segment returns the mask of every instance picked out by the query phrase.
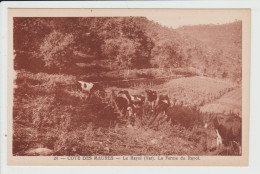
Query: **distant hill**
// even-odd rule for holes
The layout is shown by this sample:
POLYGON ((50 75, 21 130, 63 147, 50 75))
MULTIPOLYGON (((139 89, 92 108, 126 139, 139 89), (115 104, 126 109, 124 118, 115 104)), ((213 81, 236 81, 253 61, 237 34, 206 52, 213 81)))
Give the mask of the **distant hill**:
POLYGON ((147 20, 146 18, 139 18, 137 19, 139 26, 145 30, 148 37, 152 39, 154 46, 152 50, 152 56, 151 60, 152 64, 163 65, 166 67, 193 67, 202 74, 213 77, 230 78, 236 81, 240 81, 242 76, 242 21, 236 21, 231 23, 219 25, 213 25, 211 24, 207 25, 185 26, 179 28, 175 30, 161 25, 155 22, 147 20))
POLYGON ((214 24, 207 25, 185 26, 176 29, 176 31, 185 37, 191 37, 191 38, 199 41, 211 50, 215 52, 217 56, 216 58, 221 62, 221 66, 226 68, 226 72, 232 74, 234 78, 240 78, 242 71, 242 21, 233 21, 235 22, 219 25, 212 25, 214 24))
POLYGON ((238 55, 236 56, 241 56, 242 50, 242 21, 235 21, 235 22, 219 25, 212 25, 214 24, 208 25, 184 26, 177 29, 176 31, 184 35, 188 35, 197 40, 201 41, 211 47, 216 49, 220 49, 231 54, 238 55))

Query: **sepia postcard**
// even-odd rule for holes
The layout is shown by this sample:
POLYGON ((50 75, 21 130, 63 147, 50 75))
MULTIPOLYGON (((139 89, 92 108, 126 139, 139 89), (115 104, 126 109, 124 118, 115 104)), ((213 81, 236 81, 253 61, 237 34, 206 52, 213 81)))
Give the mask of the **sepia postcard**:
POLYGON ((11 166, 247 166, 249 147, 249 93, 251 10, 247 9, 8 9, 8 71, 7 164, 11 166))

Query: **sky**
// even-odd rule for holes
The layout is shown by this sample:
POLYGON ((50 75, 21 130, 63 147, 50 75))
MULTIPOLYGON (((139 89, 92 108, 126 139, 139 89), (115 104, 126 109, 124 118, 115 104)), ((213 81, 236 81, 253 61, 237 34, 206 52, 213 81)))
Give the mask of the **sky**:
POLYGON ((221 24, 233 22, 236 20, 242 20, 242 14, 244 13, 237 10, 165 10, 167 11, 162 11, 146 15, 147 18, 151 20, 155 21, 163 25, 168 27, 177 28, 181 26, 188 25, 210 24, 221 24))
POLYGON ((248 13, 249 9, 175 9, 171 8, 167 9, 162 9, 156 8, 158 9, 96 9, 91 11, 88 15, 93 16, 144 16, 151 20, 155 21, 162 25, 173 28, 177 28, 184 25, 188 25, 209 24, 221 24, 233 22, 236 20, 242 20, 248 13))

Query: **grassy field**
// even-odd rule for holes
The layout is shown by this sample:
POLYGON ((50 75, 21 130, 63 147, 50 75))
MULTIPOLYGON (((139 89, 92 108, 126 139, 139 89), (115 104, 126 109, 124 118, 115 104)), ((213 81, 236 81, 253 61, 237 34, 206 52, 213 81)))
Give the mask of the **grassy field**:
POLYGON ((229 92, 222 96, 218 99, 201 107, 201 111, 203 112, 218 113, 224 113, 229 114, 227 113, 233 112, 240 115, 241 117, 242 109, 242 88, 237 88, 229 92))
MULTIPOLYGON (((168 94, 170 98, 172 103, 176 102, 177 105, 181 103, 185 106, 195 106, 199 107, 216 100, 225 94, 237 88, 237 84, 226 80, 206 77, 200 76, 192 76, 194 77, 189 77, 177 78, 160 85, 148 86, 144 86, 144 88, 149 88, 158 91, 159 94, 168 94)), ((131 92, 135 94, 143 94, 143 88, 138 87, 136 88, 132 88, 131 92)))
MULTIPOLYGON (((105 93, 95 93, 89 98, 83 93, 76 90, 76 77, 57 74, 53 74, 39 73, 35 74, 24 71, 18 71, 14 96, 13 121, 13 155, 38 155, 36 154, 28 154, 28 151, 39 147, 51 149, 53 155, 219 155, 224 153, 213 153, 215 146, 215 134, 214 130, 205 130, 203 127, 203 121, 201 118, 206 115, 199 110, 199 106, 212 102, 217 99, 224 101, 221 96, 229 96, 229 92, 237 86, 222 80, 203 77, 194 77, 175 79, 163 84, 154 86, 137 86, 129 89, 130 93, 135 94, 144 94, 145 88, 151 88, 156 90, 161 94, 169 94, 172 102, 176 100, 176 104, 170 107, 166 117, 161 113, 156 115, 152 114, 150 106, 144 106, 143 110, 139 112, 135 118, 128 119, 119 114, 111 94, 111 90, 121 90, 121 88, 113 87, 107 88, 105 93), (180 102, 184 102, 183 106, 180 102)), ((236 155, 236 152, 223 150, 225 155, 236 155)))

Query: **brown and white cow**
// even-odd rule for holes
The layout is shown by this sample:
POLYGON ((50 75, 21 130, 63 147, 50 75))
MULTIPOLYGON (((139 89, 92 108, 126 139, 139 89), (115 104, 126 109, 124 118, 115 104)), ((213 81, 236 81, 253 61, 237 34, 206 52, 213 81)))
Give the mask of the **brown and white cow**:
POLYGON ((157 97, 157 92, 152 90, 145 90, 145 91, 147 95, 147 99, 148 105, 149 103, 152 107, 152 109, 153 109, 156 103, 157 97))
POLYGON ((136 114, 144 104, 145 100, 145 96, 141 95, 130 95, 128 91, 127 90, 123 90, 118 93, 118 94, 123 95, 127 100, 128 102, 129 100, 129 104, 127 109, 129 117, 130 116, 132 116, 132 115, 136 116, 136 114))
POLYGON ((105 92, 103 86, 101 84, 92 82, 77 81, 77 90, 79 90, 83 92, 88 94, 89 96, 87 97, 91 98, 90 97, 94 91, 97 92, 99 93, 95 93, 102 97, 106 96, 105 95, 105 92))
POLYGON ((242 126, 242 121, 241 117, 234 115, 228 115, 218 114, 211 117, 210 122, 205 123, 204 127, 206 128, 212 125, 216 132, 216 144, 218 149, 223 144, 226 146, 231 145, 231 144, 236 146, 238 149, 240 154, 241 154, 242 126))
POLYGON ((156 113, 163 112, 165 116, 166 114, 167 109, 171 106, 170 100, 168 96, 169 95, 162 94, 164 95, 160 95, 158 101, 157 106, 156 104, 155 111, 156 113))
POLYGON ((92 88, 93 88, 94 84, 90 82, 78 81, 77 82, 77 89, 82 91, 85 92, 90 93, 92 88))
POLYGON ((130 94, 127 90, 123 90, 118 93, 120 94, 124 94, 128 99, 131 103, 131 104, 134 108, 138 108, 144 105, 145 100, 145 96, 141 95, 130 95, 130 94))
POLYGON ((121 91, 116 95, 114 90, 112 90, 112 95, 115 100, 115 102, 119 110, 123 116, 132 116, 133 113, 132 104, 128 97, 123 93, 121 91))

